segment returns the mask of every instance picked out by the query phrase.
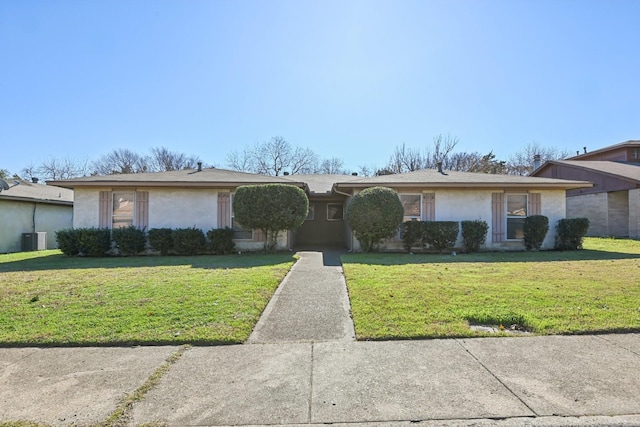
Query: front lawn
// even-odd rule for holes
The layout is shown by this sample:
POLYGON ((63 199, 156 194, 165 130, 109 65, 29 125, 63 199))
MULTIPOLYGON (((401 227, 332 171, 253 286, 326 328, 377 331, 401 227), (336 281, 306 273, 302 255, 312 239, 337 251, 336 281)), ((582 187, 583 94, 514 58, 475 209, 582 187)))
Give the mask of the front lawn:
POLYGON ((640 331, 640 241, 586 238, 583 251, 561 252, 491 253, 447 255, 371 254, 349 254, 342 257, 358 339, 403 339, 431 337, 468 337, 488 334, 470 329, 469 324, 503 325, 506 329, 515 324, 538 334, 573 334, 578 333, 640 331))
POLYGON ((210 343, 238 343, 246 340, 273 293, 295 261, 290 254, 175 257, 77 258, 63 256, 58 250, 0 255, 0 345, 85 345, 210 343))

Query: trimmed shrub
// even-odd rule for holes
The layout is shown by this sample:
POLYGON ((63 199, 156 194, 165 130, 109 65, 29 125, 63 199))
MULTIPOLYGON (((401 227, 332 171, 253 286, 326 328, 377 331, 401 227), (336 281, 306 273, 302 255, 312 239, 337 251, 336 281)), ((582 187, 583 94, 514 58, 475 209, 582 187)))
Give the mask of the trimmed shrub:
POLYGON ((263 231, 265 235, 265 250, 273 250, 277 243, 279 232, 298 228, 304 221, 308 213, 309 205, 306 193, 300 188, 292 185, 280 184, 267 184, 265 185, 250 185, 238 187, 233 198, 233 204, 234 218, 245 227, 254 230, 258 229, 263 231))
POLYGON ((573 218, 569 219, 560 219, 556 228, 557 231, 555 244, 555 248, 559 250, 578 250, 582 248, 583 239, 587 232, 589 227, 589 222, 588 218, 573 218))
POLYGON ((541 215, 534 215, 525 218, 523 229, 524 237, 524 245, 527 250, 538 250, 540 249, 549 229, 549 221, 548 217, 541 215))
POLYGON ((200 229, 194 228, 182 228, 173 230, 172 234, 173 246, 174 249, 178 255, 187 255, 192 256, 206 251, 206 242, 204 233, 200 229))
POLYGON ((404 247, 407 252, 411 252, 412 248, 419 244, 422 245, 422 221, 407 221, 402 224, 402 228, 401 235, 403 242, 404 247))
POLYGON ((370 252, 383 239, 393 236, 397 231, 402 222, 404 210, 397 193, 389 188, 379 187, 370 187, 355 195, 348 204, 346 210, 346 218, 356 237, 359 241, 364 252, 370 252))
POLYGON ((148 237, 149 243, 153 250, 159 251, 163 255, 168 255, 170 251, 172 251, 174 246, 172 236, 173 230, 169 228, 154 228, 149 230, 148 237))
POLYGON ((85 256, 105 256, 110 251, 112 242, 111 237, 111 230, 107 228, 84 228, 79 230, 80 234, 79 243, 79 254, 85 256))
POLYGON ((461 222, 462 237, 465 250, 469 252, 479 252, 480 246, 485 243, 489 227, 486 221, 480 220, 467 220, 461 222))
POLYGON ((437 250, 450 249, 454 247, 459 233, 459 223, 454 221, 425 221, 423 224, 423 233, 422 237, 423 243, 429 245, 437 250))
POLYGON ((81 229, 74 229, 73 228, 56 231, 56 240, 58 247, 62 252, 64 254, 68 256, 77 256, 80 251, 80 241, 81 229))
POLYGON ((207 236, 209 240, 211 249, 213 253, 218 254, 227 254, 231 253, 235 251, 235 244, 233 240, 234 229, 227 227, 219 229, 212 229, 207 232, 207 236))
POLYGON ((132 225, 132 226, 120 228, 116 228, 112 230, 112 238, 120 254, 128 256, 137 254, 144 251, 147 240, 145 231, 132 225))

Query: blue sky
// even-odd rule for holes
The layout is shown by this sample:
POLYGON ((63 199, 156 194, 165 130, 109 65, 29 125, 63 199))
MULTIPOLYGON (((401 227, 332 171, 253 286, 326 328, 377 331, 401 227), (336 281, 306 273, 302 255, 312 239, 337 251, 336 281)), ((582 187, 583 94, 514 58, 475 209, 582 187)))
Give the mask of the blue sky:
POLYGON ((145 153, 159 146, 201 157, 205 162, 224 168, 226 155, 277 135, 297 146, 310 148, 323 158, 338 156, 351 171, 362 165, 384 165, 395 146, 428 147, 438 133, 459 138, 458 151, 492 152, 504 160, 530 142, 571 150, 594 149, 640 137, 640 33, 637 26, 639 0, 397 1, 251 1, 75 0, 46 1, 4 0, 0 2, 0 167, 15 172, 53 157, 94 160, 118 147, 145 153))

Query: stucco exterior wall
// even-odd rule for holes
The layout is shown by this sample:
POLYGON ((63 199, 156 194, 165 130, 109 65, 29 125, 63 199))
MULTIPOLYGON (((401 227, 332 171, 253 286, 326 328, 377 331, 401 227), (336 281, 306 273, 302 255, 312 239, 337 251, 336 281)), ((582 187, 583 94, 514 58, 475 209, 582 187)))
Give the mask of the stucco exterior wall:
POLYGON ((0 253, 13 252, 18 252, 22 250, 22 233, 47 232, 47 249, 57 249, 57 243, 55 237, 55 232, 61 229, 72 227, 73 208, 71 206, 19 201, 3 200, 0 204, 0 253))
POLYGON ((101 189, 90 189, 76 188, 74 192, 73 221, 73 228, 81 228, 98 227, 99 221, 99 192, 103 190, 110 190, 109 188, 101 189))
POLYGON ((608 208, 607 193, 597 193, 584 195, 567 197, 567 218, 573 218, 584 217, 589 219, 590 224, 586 235, 594 237, 603 237, 609 235, 608 222, 608 208))
POLYGON ((632 189, 628 191, 629 219, 629 237, 633 239, 640 239, 640 189, 632 189))

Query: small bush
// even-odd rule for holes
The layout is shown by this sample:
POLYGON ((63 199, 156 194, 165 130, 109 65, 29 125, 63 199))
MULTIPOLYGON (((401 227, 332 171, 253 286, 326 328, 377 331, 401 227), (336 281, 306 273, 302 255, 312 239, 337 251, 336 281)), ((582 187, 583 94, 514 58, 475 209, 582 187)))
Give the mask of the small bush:
POLYGON ((397 193, 391 189, 383 187, 370 187, 355 195, 350 201, 346 209, 346 219, 355 236, 359 241, 364 252, 372 251, 381 240, 393 236, 397 231, 402 222, 404 210, 397 193))
POLYGON ((68 256, 77 256, 80 251, 80 241, 81 229, 73 229, 68 229, 60 230, 56 232, 56 239, 58 247, 62 252, 64 254, 68 256))
POLYGON ((111 248, 111 230, 107 228, 84 228, 79 230, 80 234, 79 243, 79 254, 86 256, 105 256, 111 248))
POLYGON ((181 229, 175 229, 172 233, 173 247, 177 254, 182 255, 195 255, 206 251, 206 242, 204 233, 200 229, 194 228, 185 228, 181 229))
POLYGON ((481 245, 485 244, 489 226, 484 220, 468 220, 461 222, 462 237, 465 250, 469 252, 478 252, 481 245))
POLYGON ((558 223, 556 228, 557 230, 555 245, 556 250, 578 250, 582 248, 583 239, 587 232, 589 227, 589 222, 588 218, 573 218, 569 219, 561 219, 558 223))
POLYGON ((425 221, 423 224, 423 234, 422 239, 424 244, 427 244, 438 250, 449 249, 454 248, 459 232, 459 223, 454 221, 425 221))
POLYGON ((539 250, 541 247, 549 229, 549 221, 548 217, 541 215, 534 215, 525 218, 523 230, 524 236, 524 245, 527 250, 539 250))
POLYGON ((235 244, 233 241, 233 237, 234 229, 227 227, 219 229, 212 229, 207 232, 207 237, 210 242, 212 252, 216 254, 227 254, 235 252, 235 244))
POLYGON ((148 237, 149 243, 153 250, 159 251, 164 256, 168 255, 170 251, 172 251, 174 246, 172 236, 173 230, 169 228, 154 228, 149 230, 148 237))
POLYGON ((147 240, 145 231, 132 225, 132 226, 120 228, 116 228, 112 230, 112 238, 121 255, 135 255, 141 252, 145 249, 146 241, 147 240))
POLYGON ((421 245, 422 235, 422 222, 418 221, 408 221, 403 223, 401 235, 403 242, 404 247, 407 252, 411 252, 412 248, 419 244, 421 245))

